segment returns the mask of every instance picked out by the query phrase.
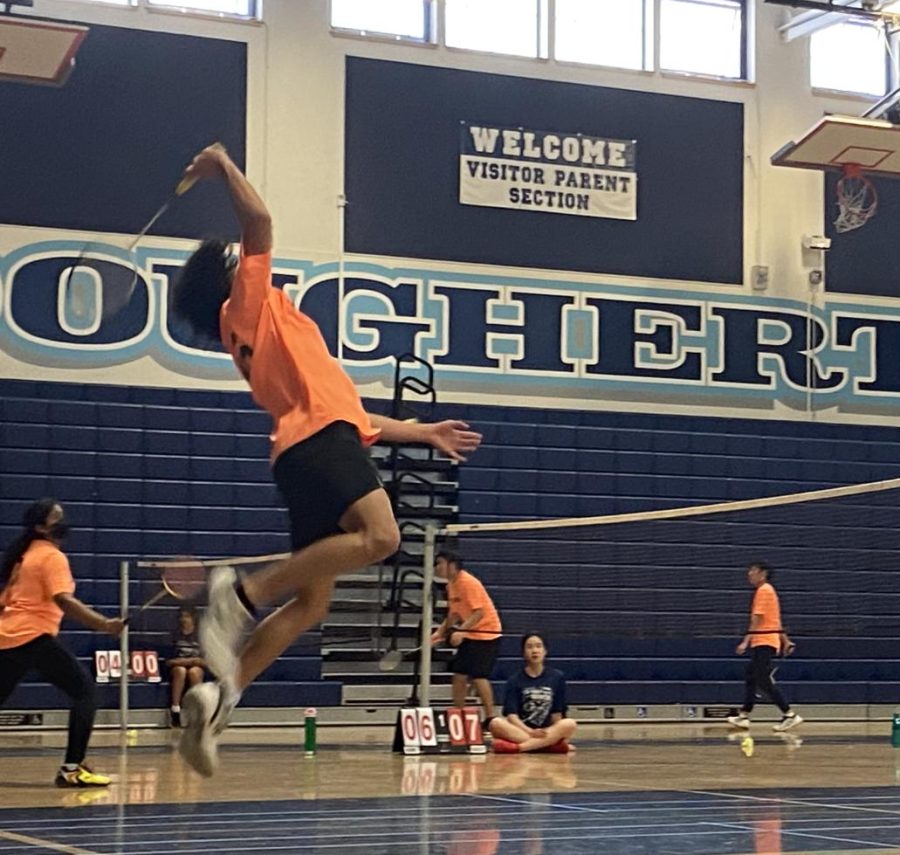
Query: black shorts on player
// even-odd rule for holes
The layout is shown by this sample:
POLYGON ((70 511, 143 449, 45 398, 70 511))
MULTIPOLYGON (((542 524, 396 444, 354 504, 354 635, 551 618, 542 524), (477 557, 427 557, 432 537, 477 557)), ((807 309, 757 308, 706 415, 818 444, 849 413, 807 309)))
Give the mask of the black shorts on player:
POLYGON ((493 671, 499 651, 499 638, 488 640, 476 640, 467 638, 462 641, 451 664, 451 671, 455 674, 464 675, 472 679, 489 679, 493 671))
POLYGON ((372 458, 360 439, 357 429, 347 422, 337 421, 284 451, 275 462, 273 471, 275 480, 288 508, 290 521, 292 550, 297 551, 323 538, 341 533, 339 520, 353 503, 383 486, 372 458))

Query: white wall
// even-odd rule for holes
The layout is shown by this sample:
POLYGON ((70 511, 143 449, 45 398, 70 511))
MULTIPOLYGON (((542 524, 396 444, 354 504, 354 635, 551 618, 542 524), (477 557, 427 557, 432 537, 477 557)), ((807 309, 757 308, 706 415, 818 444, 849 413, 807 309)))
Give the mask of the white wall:
POLYGON ((301 252, 308 257, 334 257, 341 247, 337 198, 342 188, 343 88, 344 57, 348 54, 467 69, 742 102, 746 104, 745 271, 757 263, 771 267, 770 295, 806 299, 808 274, 800 247, 803 234, 822 233, 822 181, 820 173, 771 167, 768 157, 786 141, 798 135, 825 112, 859 114, 867 103, 859 98, 815 95, 809 87, 808 39, 784 43, 777 31, 788 10, 757 0, 753 21, 755 33, 755 83, 723 82, 668 74, 622 71, 330 35, 328 0, 264 0, 264 22, 259 25, 141 9, 128 9, 77 0, 37 0, 34 13, 93 22, 197 34, 247 41, 249 48, 248 170, 270 204, 277 224, 279 248, 286 253, 301 252))

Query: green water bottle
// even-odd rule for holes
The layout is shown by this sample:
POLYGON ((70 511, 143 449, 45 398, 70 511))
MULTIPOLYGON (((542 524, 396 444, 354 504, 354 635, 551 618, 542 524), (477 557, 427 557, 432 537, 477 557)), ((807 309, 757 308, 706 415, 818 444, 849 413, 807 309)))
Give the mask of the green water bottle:
POLYGON ((895 710, 892 717, 891 740, 892 747, 900 748, 900 711, 895 710))
POLYGON ((305 710, 304 731, 304 744, 305 756, 310 757, 314 756, 316 752, 316 728, 317 724, 316 720, 317 712, 316 708, 308 708, 305 710))

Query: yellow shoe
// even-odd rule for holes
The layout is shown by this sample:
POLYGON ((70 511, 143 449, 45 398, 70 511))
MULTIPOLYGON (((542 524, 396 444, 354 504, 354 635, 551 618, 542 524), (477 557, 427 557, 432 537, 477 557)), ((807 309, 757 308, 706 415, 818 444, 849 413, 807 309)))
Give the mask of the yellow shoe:
POLYGON ((56 786, 64 788, 99 787, 105 787, 110 785, 111 779, 107 776, 93 772, 88 766, 82 763, 76 769, 69 771, 62 768, 58 771, 55 781, 56 786))

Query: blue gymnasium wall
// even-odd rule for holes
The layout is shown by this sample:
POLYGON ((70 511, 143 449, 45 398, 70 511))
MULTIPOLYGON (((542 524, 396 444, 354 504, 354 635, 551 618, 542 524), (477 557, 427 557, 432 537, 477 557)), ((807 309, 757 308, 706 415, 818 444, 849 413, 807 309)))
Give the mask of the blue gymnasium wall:
POLYGON ((346 249, 351 252, 492 264, 736 284, 743 280, 743 104, 348 57, 346 71, 345 181, 347 198, 346 249), (460 125, 465 121, 500 128, 520 128, 637 141, 638 220, 628 221, 472 206, 459 204, 460 125))
POLYGON ((878 212, 864 227, 840 234, 836 231, 833 224, 838 212, 836 201, 836 185, 841 173, 827 172, 824 178, 824 189, 826 234, 833 239, 832 248, 825 256, 828 290, 833 292, 896 297, 900 281, 900 258, 892 249, 897 224, 900 220, 900 187, 895 180, 872 177, 878 197, 878 212))
MULTIPOLYGON (((174 189, 183 169, 201 147, 220 140, 240 166, 245 164, 247 64, 245 43, 92 24, 77 57, 76 69, 62 88, 0 81, 0 111, 4 117, 3 155, 0 159, 0 224, 136 234, 174 189)), ((204 181, 187 194, 155 223, 152 234, 194 238, 201 234, 237 237, 237 227, 223 185, 204 181)))
MULTIPOLYGON (((734 655, 734 644, 744 630, 749 593, 744 571, 749 560, 768 560, 775 569, 787 626, 802 624, 797 655, 782 664, 778 680, 794 703, 895 703, 900 670, 891 633, 832 628, 836 620, 851 613, 895 617, 900 613, 900 586, 896 574, 898 539, 896 491, 851 499, 849 505, 831 500, 798 511, 788 506, 722 536, 683 531, 636 528, 632 537, 621 527, 604 542, 602 529, 589 567, 579 564, 561 536, 559 551, 517 548, 515 536, 502 533, 461 539, 473 566, 490 590, 512 636, 504 639, 495 681, 507 677, 520 666, 519 634, 528 629, 546 630, 553 661, 570 679, 570 702, 618 704, 740 703, 745 662, 734 655), (618 638, 603 627, 618 609, 655 612, 656 592, 674 613, 658 617, 658 625, 676 637, 638 637, 627 630, 618 638), (733 632, 691 639, 690 625, 716 609, 733 617, 733 632), (619 551, 617 541, 633 541, 619 551)), ((478 407, 464 411, 485 432, 486 444, 461 472, 460 521, 473 522, 615 514, 779 495, 900 477, 900 433, 892 428, 681 416, 478 407)))
MULTIPOLYGON (((117 601, 119 560, 184 553, 254 555, 286 549, 285 520, 267 467, 267 419, 244 394, 0 380, 0 541, 6 543, 15 534, 23 506, 38 495, 53 494, 65 503, 76 527, 68 546, 82 598, 110 611, 117 601)), ((461 470, 460 513, 464 521, 614 513, 775 494, 900 476, 900 435, 893 429, 750 420, 445 405, 443 415, 464 417, 485 433, 485 444, 461 470)), ((742 663, 733 656, 733 639, 691 642, 593 639, 553 651, 571 678, 572 702, 720 702, 739 698, 742 663)), ((810 640, 785 677, 797 702, 891 700, 900 670, 893 663, 893 643, 847 639, 838 644, 810 640)), ((330 704, 339 701, 338 686, 318 682, 320 662, 316 650, 296 645, 249 693, 248 705, 330 704)), ((481 573, 503 611, 522 609, 523 587, 537 596, 549 580, 538 570, 523 578, 521 568, 495 566, 481 573)), ((60 702, 53 689, 26 684, 10 702, 13 707, 45 706, 60 702)), ((84 658, 105 640, 67 624, 64 639, 84 658)), ((160 608, 145 629, 157 643, 170 630, 175 611, 160 608)), ((135 690, 136 706, 163 706, 167 687, 143 686, 135 690)), ((496 676, 503 677, 517 664, 516 639, 509 639, 496 676)), ((746 598, 740 565, 725 569, 743 607, 746 598)), ((151 589, 146 579, 132 583, 132 600, 145 599, 151 589)), ((112 687, 102 694, 105 705, 117 705, 112 687)), ((565 587, 555 581, 548 597, 565 587)), ((829 524, 825 505, 820 526, 829 524)))
MULTIPOLYGON (((268 416, 256 409, 246 394, 0 380, 0 541, 4 546, 17 534, 23 508, 38 496, 51 495, 63 502, 75 528, 65 545, 78 583, 77 596, 108 614, 118 611, 120 560, 182 554, 251 556, 287 551, 286 523, 268 467, 268 416)), ((283 659, 273 665, 246 696, 249 706, 335 705, 340 702, 340 685, 321 682, 321 658, 314 634, 291 647, 283 659)), ((176 618, 175 608, 162 606, 146 613, 132 628, 131 648, 166 651, 176 618)), ((91 670, 94 651, 115 646, 111 640, 68 622, 64 628, 64 640, 91 670)), ((38 682, 21 685, 6 707, 42 708, 59 705, 61 697, 54 689, 38 682)), ((168 685, 134 685, 131 698, 135 707, 162 707, 168 705, 168 685)), ((152 571, 132 568, 131 603, 142 602, 158 589, 152 571)), ((103 706, 118 707, 115 686, 99 687, 103 706)))

